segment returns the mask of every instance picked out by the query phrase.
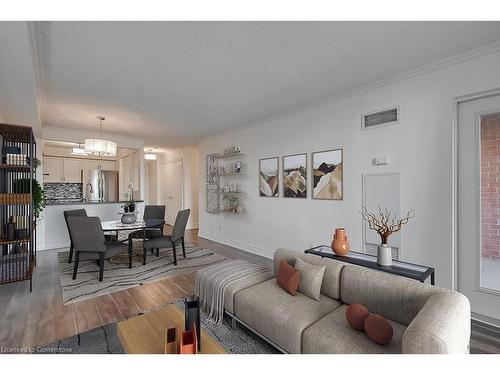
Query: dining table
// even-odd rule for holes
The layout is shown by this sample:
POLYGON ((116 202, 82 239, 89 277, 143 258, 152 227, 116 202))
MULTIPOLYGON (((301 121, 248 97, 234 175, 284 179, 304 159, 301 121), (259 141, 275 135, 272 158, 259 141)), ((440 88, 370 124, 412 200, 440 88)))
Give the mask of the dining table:
MULTIPOLYGON (((119 242, 123 242, 128 241, 129 251, 131 250, 132 245, 132 241, 128 239, 128 234, 124 231, 132 231, 143 230, 142 241, 146 241, 146 230, 156 228, 162 229, 165 222, 164 220, 156 219, 138 219, 134 223, 126 224, 123 223, 119 220, 111 221, 107 221, 101 222, 102 231, 106 233, 115 232, 115 241, 119 242), (119 233, 123 233, 126 234, 126 237, 120 239, 119 233)), ((115 256, 109 260, 113 263, 125 263, 125 257, 126 253, 115 256)), ((134 254, 134 258, 136 257, 140 257, 139 250, 134 254)), ((131 268, 131 263, 128 267, 131 268)))

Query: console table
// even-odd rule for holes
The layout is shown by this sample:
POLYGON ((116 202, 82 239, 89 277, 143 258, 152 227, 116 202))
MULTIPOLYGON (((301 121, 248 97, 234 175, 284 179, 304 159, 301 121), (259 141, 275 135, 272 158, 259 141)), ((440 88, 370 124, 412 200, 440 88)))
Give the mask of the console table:
POLYGON ((335 260, 360 266, 417 280, 423 283, 430 275, 431 281, 431 285, 435 285, 435 270, 431 267, 394 260, 392 266, 381 266, 377 264, 377 257, 368 254, 352 251, 350 251, 347 255, 343 256, 338 255, 333 252, 330 246, 322 245, 304 251, 307 254, 311 254, 335 260))

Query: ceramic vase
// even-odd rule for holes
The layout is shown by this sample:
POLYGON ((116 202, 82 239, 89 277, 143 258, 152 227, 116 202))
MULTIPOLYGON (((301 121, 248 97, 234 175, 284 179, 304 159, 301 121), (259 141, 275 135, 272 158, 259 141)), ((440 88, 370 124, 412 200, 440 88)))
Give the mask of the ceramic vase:
POLYGON ((377 253, 377 264, 381 266, 391 266, 392 264, 392 248, 386 244, 383 244, 378 246, 377 253))
POLYGON ((121 218, 121 223, 126 224, 132 224, 136 222, 137 218, 135 214, 133 213, 124 213, 121 218))
POLYGON ((338 255, 345 255, 349 252, 350 248, 349 242, 344 228, 336 228, 335 231, 333 240, 331 246, 334 253, 338 255))

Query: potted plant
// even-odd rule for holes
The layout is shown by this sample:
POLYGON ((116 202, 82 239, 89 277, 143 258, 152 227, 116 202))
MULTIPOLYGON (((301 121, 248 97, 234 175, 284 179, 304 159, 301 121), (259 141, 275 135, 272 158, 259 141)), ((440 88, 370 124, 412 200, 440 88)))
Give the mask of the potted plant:
POLYGON ((388 244, 388 240, 390 235, 401 230, 402 226, 408 223, 409 219, 414 218, 414 210, 410 210, 404 218, 397 219, 396 214, 392 215, 386 208, 385 210, 378 206, 378 214, 370 213, 367 208, 363 206, 362 211, 360 211, 363 220, 367 222, 370 228, 378 233, 381 239, 381 244, 377 250, 377 264, 383 266, 392 266, 392 249, 388 244))
MULTIPOLYGON (((45 206, 44 194, 43 189, 38 181, 34 177, 33 179, 27 178, 20 179, 13 180, 13 193, 28 194, 30 193, 30 185, 32 186, 33 192, 32 191, 33 207, 34 224, 36 227, 36 223, 40 218, 42 213, 45 206)), ((33 171, 35 172, 37 167, 41 165, 40 159, 34 158, 33 161, 33 171)))
POLYGON ((124 213, 121 218, 121 222, 125 224, 131 224, 136 222, 137 218, 135 214, 135 208, 136 208, 133 196, 134 185, 131 183, 129 183, 128 188, 128 190, 124 193, 124 197, 126 202, 122 207, 124 209, 124 213))

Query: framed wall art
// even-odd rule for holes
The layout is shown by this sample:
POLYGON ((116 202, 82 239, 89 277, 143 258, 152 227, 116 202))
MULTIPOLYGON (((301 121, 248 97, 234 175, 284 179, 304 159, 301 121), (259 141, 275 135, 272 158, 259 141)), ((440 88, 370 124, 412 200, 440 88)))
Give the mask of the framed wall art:
POLYGON ((259 191, 261 197, 279 197, 279 157, 272 157, 272 158, 259 159, 259 191))
POLYGON ((290 198, 307 198, 307 153, 290 155, 283 157, 283 197, 290 198))
POLYGON ((313 184, 312 199, 338 200, 343 200, 343 149, 336 149, 334 150, 316 152, 312 153, 313 180, 313 184))

